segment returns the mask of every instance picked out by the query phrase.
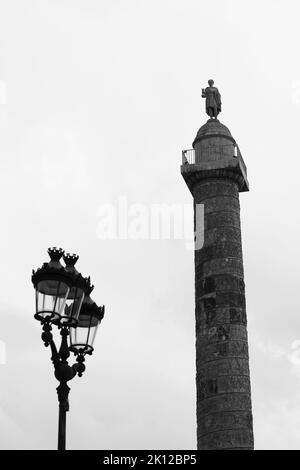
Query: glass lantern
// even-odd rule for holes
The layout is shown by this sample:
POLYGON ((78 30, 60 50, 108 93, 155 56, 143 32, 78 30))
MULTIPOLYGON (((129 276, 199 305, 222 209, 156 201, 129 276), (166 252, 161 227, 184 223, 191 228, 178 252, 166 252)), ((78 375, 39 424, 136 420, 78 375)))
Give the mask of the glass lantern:
MULTIPOLYGON (((77 354, 92 354, 94 347, 93 347, 98 327, 103 318, 105 309, 104 306, 100 307, 92 300, 88 294, 84 298, 78 319, 77 326, 70 328, 70 350, 77 354)), ((89 292, 93 289, 92 285, 89 292)))
POLYGON ((58 319, 64 310, 66 301, 72 286, 72 277, 66 272, 65 268, 61 265, 60 260, 64 253, 63 249, 49 248, 48 253, 51 259, 49 263, 44 263, 42 267, 33 272, 32 279, 36 293, 36 309, 35 318, 41 321, 47 319, 54 321, 58 319))
POLYGON ((75 265, 79 257, 75 254, 66 254, 63 258, 66 265, 66 270, 69 274, 73 276, 73 284, 67 296, 64 308, 60 316, 60 325, 76 325, 79 314, 84 297, 89 285, 89 280, 85 278, 76 270, 75 265))

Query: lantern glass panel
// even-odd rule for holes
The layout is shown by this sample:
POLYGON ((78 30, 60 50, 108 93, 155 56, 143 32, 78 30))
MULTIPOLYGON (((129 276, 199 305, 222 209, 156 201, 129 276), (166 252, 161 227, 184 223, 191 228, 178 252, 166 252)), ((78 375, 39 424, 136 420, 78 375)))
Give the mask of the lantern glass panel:
POLYGON ((95 316, 85 314, 81 314, 79 317, 77 327, 70 329, 70 339, 71 347, 74 352, 93 352, 93 346, 97 331, 99 323, 100 323, 99 319, 95 316))
POLYGON ((64 310, 63 314, 60 319, 61 323, 75 323, 78 318, 84 296, 84 291, 80 288, 76 287, 72 287, 72 288, 69 293, 64 310))
POLYGON ((69 291, 69 286, 63 282, 55 280, 44 280, 39 282, 36 288, 36 314, 41 318, 45 318, 49 316, 52 318, 58 318, 63 311, 65 304, 69 291))

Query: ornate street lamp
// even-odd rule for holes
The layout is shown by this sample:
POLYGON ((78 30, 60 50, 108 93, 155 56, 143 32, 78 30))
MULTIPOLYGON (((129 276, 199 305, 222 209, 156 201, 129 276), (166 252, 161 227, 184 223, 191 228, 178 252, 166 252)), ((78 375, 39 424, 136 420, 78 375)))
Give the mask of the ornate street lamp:
POLYGON ((80 378, 85 370, 85 355, 93 353, 93 345, 97 329, 104 315, 104 307, 99 307, 90 299, 90 294, 93 289, 90 282, 90 278, 85 278, 74 268, 79 256, 72 254, 65 254, 62 249, 48 248, 50 261, 32 273, 32 280, 36 293, 36 309, 35 318, 40 321, 43 328, 42 339, 46 347, 50 346, 52 354, 51 359, 53 363, 55 376, 59 382, 57 389, 59 404, 58 450, 65 450, 66 434, 66 413, 69 409, 68 397, 70 389, 67 384, 77 373, 80 378), (52 330, 53 325, 57 326, 61 335, 61 344, 58 351, 53 339, 52 330), (71 366, 67 363, 71 351, 76 356, 76 363, 71 366), (60 260, 62 256, 66 266, 61 265, 60 260))

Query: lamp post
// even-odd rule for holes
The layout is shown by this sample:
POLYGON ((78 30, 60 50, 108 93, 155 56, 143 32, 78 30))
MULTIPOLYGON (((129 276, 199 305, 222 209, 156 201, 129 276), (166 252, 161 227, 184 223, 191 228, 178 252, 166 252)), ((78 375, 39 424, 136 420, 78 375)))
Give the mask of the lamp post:
POLYGON ((85 370, 85 354, 91 355, 94 350, 93 346, 97 329, 104 315, 104 306, 98 307, 90 297, 93 287, 90 282, 90 278, 85 278, 74 268, 79 256, 72 254, 65 254, 61 248, 49 248, 48 253, 51 261, 45 263, 38 269, 32 273, 32 280, 36 293, 36 312, 34 316, 41 323, 43 332, 41 337, 46 347, 51 346, 51 359, 54 366, 54 374, 59 383, 57 390, 59 405, 58 450, 65 450, 66 444, 66 413, 69 409, 68 397, 70 389, 67 383, 74 378, 76 373, 80 378, 85 370), (57 349, 52 333, 52 325, 60 329, 61 341, 59 349, 57 349), (73 365, 69 365, 68 360, 72 352, 77 360, 73 365), (65 261, 65 267, 60 263, 61 257, 65 261))

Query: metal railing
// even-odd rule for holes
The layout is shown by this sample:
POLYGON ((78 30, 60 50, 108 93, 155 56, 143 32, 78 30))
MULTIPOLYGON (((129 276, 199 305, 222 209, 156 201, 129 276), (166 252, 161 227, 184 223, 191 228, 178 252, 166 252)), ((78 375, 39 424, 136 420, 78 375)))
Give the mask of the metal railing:
POLYGON ((220 159, 228 157, 232 157, 237 158, 241 156, 239 151, 237 145, 232 143, 227 145, 212 145, 202 148, 198 148, 196 152, 195 149, 188 149, 182 151, 182 164, 194 164, 202 161, 209 160, 213 157, 219 157, 216 159, 220 159))
POLYGON ((182 164, 194 164, 195 162, 195 150, 193 149, 189 149, 187 150, 183 150, 182 153, 182 164))

